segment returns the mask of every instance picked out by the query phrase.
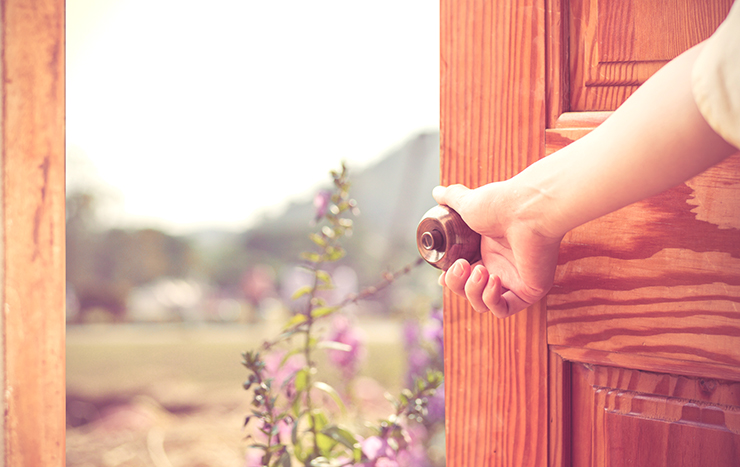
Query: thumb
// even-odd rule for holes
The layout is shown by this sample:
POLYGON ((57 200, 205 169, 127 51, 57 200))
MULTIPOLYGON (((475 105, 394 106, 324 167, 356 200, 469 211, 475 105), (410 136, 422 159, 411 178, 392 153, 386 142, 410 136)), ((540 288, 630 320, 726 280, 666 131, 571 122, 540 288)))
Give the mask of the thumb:
POLYGON ((434 188, 432 193, 433 197, 438 204, 446 205, 457 211, 461 208, 465 197, 471 190, 463 185, 455 184, 447 187, 439 186, 434 188))

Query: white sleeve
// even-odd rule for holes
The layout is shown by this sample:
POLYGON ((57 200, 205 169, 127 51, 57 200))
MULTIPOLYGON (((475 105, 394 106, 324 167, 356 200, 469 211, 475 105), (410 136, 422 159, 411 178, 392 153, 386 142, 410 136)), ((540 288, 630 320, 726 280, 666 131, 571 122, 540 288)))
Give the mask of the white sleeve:
POLYGON ((692 85, 694 97, 701 113, 712 128, 727 141, 740 149, 740 2, 735 1, 726 19, 706 42, 694 65, 692 72, 692 85))

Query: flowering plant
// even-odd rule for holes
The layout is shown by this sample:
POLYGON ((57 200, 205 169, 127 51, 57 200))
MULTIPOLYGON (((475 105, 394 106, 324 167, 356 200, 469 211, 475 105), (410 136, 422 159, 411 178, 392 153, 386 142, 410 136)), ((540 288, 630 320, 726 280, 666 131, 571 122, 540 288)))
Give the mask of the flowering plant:
POLYGON ((243 387, 252 392, 252 413, 246 418, 245 425, 256 429, 247 456, 247 467, 289 467, 299 465, 307 467, 338 467, 347 466, 370 467, 401 467, 413 462, 413 424, 421 425, 427 416, 430 400, 442 382, 442 371, 415 367, 413 381, 397 398, 389 397, 394 410, 386 419, 358 426, 362 433, 356 433, 358 424, 344 425, 334 420, 343 418, 333 413, 346 414, 347 410, 341 393, 319 378, 315 354, 326 349, 328 359, 340 368, 345 379, 352 379, 357 373, 358 356, 362 351, 360 342, 342 311, 347 306, 376 293, 391 284, 398 277, 409 272, 420 260, 393 274, 387 273, 379 284, 348 296, 337 304, 327 303, 320 292, 333 288, 332 276, 323 267, 342 258, 346 254, 339 241, 352 232, 353 222, 349 216, 357 212, 356 202, 349 197, 349 185, 346 166, 339 172, 332 171, 333 191, 321 191, 315 200, 317 233, 309 234, 315 250, 301 254, 311 278, 310 284, 296 290, 292 298, 303 302, 306 306, 286 323, 280 335, 264 343, 261 349, 243 353, 243 363, 250 373, 243 387), (317 323, 333 316, 333 326, 328 336, 320 336, 317 323), (332 412, 324 405, 325 400, 337 408, 332 412))

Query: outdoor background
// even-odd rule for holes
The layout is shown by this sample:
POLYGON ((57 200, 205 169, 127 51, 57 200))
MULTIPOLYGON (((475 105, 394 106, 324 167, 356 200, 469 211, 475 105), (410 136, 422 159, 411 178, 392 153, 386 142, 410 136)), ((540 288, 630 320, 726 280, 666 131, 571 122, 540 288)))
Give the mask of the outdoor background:
MULTIPOLYGON (((333 1, 216 1, 205 4, 193 1, 67 0, 67 466, 242 466, 247 443, 242 427, 252 399, 241 387, 246 375, 240 355, 276 335, 294 310, 289 296, 302 284, 299 253, 312 247, 307 234, 316 230, 314 196, 330 185, 329 171, 347 164, 359 210, 353 235, 345 243, 348 257, 332 266, 338 297, 353 293, 416 260, 415 229, 424 212, 434 204, 430 191, 438 182, 439 115, 438 4, 421 0, 361 2, 333 1)), ((424 264, 350 311, 366 351, 362 372, 354 383, 361 412, 368 418, 387 416, 392 408, 383 395, 406 386, 414 358, 408 344, 408 324, 429 325, 429 314, 442 304, 436 271, 424 264)), ((443 463, 443 432, 430 433, 430 463, 443 463)), ((323 363, 328 382, 340 384, 336 370, 323 363)))

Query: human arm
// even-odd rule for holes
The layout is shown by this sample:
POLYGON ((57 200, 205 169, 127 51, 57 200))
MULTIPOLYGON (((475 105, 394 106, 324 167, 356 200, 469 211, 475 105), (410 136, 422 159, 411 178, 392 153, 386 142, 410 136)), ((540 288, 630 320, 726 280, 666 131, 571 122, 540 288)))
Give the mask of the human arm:
POLYGON ((732 154, 736 149, 715 133, 699 112, 692 93, 691 76, 692 67, 703 45, 700 44, 668 63, 641 87, 608 119, 590 134, 534 164, 510 180, 494 183, 472 190, 459 186, 435 189, 434 199, 455 209, 471 227, 482 235, 481 249, 482 261, 472 267, 461 259, 444 274, 440 280, 455 293, 466 296, 477 311, 491 310, 498 317, 509 316, 542 298, 552 285, 560 241, 565 233, 579 225, 683 182, 732 154))

